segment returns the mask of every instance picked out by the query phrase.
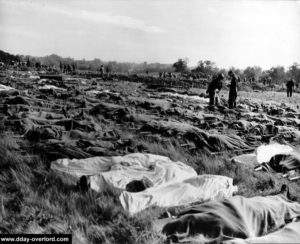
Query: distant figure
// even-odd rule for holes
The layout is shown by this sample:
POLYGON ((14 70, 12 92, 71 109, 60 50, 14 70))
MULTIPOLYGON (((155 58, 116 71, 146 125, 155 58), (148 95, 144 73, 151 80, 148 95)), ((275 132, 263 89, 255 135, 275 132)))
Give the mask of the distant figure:
POLYGON ((75 73, 76 71, 76 64, 74 62, 72 65, 72 72, 75 73))
POLYGON ((206 93, 208 93, 210 98, 209 105, 212 107, 219 102, 216 102, 216 94, 218 94, 222 87, 222 80, 225 78, 223 74, 219 74, 216 78, 212 80, 210 84, 208 86, 206 93))
POLYGON ((272 78, 270 77, 268 77, 267 80, 268 85, 271 86, 272 80, 272 78))
POLYGON ((59 67, 60 65, 60 72, 63 73, 63 65, 61 61, 59 67))
POLYGON ((100 74, 103 78, 105 70, 103 65, 101 65, 100 68, 100 74))
POLYGON ((27 67, 31 67, 31 63, 29 59, 29 57, 26 64, 27 67))
POLYGON ((287 97, 292 97, 293 87, 294 89, 295 83, 293 79, 292 79, 288 81, 286 85, 287 89, 287 97))
POLYGON ((263 85, 266 85, 267 79, 268 78, 263 78, 263 85))
POLYGON ((235 108, 236 108, 237 89, 237 86, 238 78, 235 73, 231 70, 228 73, 229 77, 230 75, 231 81, 229 93, 229 97, 228 104, 230 109, 235 108))

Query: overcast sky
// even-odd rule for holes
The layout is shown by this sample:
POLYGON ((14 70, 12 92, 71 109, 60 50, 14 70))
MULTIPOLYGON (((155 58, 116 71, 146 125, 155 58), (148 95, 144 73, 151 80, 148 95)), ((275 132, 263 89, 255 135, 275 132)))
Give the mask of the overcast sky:
POLYGON ((227 68, 233 66, 240 68, 248 66, 258 65, 264 68, 279 65, 289 66, 294 62, 300 63, 300 1, 276 1, 268 0, 264 1, 246 0, 227 1, 199 0, 101 0, 97 1, 61 0, 0 0, 0 49, 15 54, 27 54, 37 56, 48 55, 54 53, 64 57, 73 57, 77 59, 90 59, 99 58, 105 61, 116 60, 116 61, 173 63, 179 58, 187 57, 190 61, 189 66, 195 65, 199 60, 212 60, 220 67, 227 68))

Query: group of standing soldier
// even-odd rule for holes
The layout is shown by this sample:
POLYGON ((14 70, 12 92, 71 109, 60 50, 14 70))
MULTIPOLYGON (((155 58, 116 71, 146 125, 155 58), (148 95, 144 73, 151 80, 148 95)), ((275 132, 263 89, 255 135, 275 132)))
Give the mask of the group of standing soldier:
MULTIPOLYGON (((215 78, 214 78, 208 86, 206 93, 209 95, 209 104, 211 108, 219 104, 219 98, 218 94, 222 88, 222 83, 225 78, 224 74, 220 74, 215 78)), ((237 90, 237 86, 239 79, 239 78, 231 69, 228 73, 229 78, 230 76, 231 82, 229 86, 229 90, 228 107, 231 109, 236 108, 237 90)), ((293 90, 295 85, 293 78, 286 83, 287 91, 287 97, 292 97, 293 90)))
MULTIPOLYGON (((222 88, 222 82, 225 78, 224 74, 219 74, 217 77, 212 80, 208 87, 207 92, 209 96, 210 101, 209 103, 210 107, 212 107, 219 104, 219 99, 218 94, 222 88)), ((228 105, 230 109, 236 108, 237 90, 238 77, 231 69, 228 73, 228 74, 231 80, 231 82, 229 86, 229 94, 228 105)))

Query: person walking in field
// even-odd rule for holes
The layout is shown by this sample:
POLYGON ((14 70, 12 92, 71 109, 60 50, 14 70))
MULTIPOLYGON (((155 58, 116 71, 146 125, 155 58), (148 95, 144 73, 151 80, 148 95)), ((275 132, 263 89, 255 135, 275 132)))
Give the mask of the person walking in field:
POLYGON ((295 85, 295 83, 293 79, 292 79, 288 81, 286 85, 287 89, 287 97, 292 97, 292 93, 295 85))
POLYGON ((231 79, 231 84, 229 86, 229 95, 228 104, 230 109, 236 108, 237 89, 238 76, 237 78, 237 76, 231 69, 228 73, 231 79))
POLYGON ((222 80, 225 78, 223 74, 219 74, 216 78, 214 78, 208 86, 206 93, 210 94, 209 95, 209 99, 210 99, 209 103, 210 107, 216 106, 218 102, 216 102, 216 96, 222 88, 222 80))

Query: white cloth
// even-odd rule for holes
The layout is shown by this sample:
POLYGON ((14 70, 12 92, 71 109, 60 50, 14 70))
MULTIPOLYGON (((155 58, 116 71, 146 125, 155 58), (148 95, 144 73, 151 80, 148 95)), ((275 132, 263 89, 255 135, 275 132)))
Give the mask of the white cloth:
POLYGON ((0 84, 0 92, 5 92, 10 91, 15 89, 9 86, 7 86, 0 84))
POLYGON ((136 180, 146 179, 151 185, 156 186, 169 182, 176 181, 181 181, 188 178, 196 176, 197 174, 194 169, 179 161, 175 162, 166 157, 152 154, 132 153, 125 156, 105 157, 95 157, 83 159, 59 159, 51 163, 52 169, 67 173, 78 177, 86 175, 87 176, 91 176, 91 188, 99 192, 106 190, 124 190, 129 182, 136 180))
POLYGON ((180 94, 176 93, 167 92, 165 93, 160 94, 163 96, 173 97, 182 98, 183 100, 187 100, 194 101, 199 103, 203 103, 204 104, 209 102, 209 98, 206 98, 198 96, 193 96, 180 94))
POLYGON ((265 162, 265 163, 269 162, 272 157, 278 154, 283 154, 292 152, 294 149, 291 147, 287 145, 282 145, 277 143, 273 143, 273 144, 266 145, 262 145, 257 148, 256 151, 257 162, 260 164, 265 162))
POLYGON ((291 153, 294 149, 288 145, 284 145, 276 143, 266 145, 262 145, 256 148, 255 153, 245 154, 233 157, 232 160, 237 163, 246 164, 252 166, 263 163, 268 163, 273 156, 280 154, 287 154, 291 153))
POLYGON ((66 89, 57 87, 58 86, 50 85, 43 85, 45 86, 41 86, 40 85, 39 90, 55 90, 68 91, 66 89))
POLYGON ((211 200, 219 200, 231 197, 233 193, 237 191, 237 186, 233 186, 233 179, 228 177, 217 175, 202 175, 176 182, 163 184, 149 188, 141 192, 133 193, 123 191, 119 198, 123 207, 131 214, 134 214, 151 206, 167 207, 184 205, 196 202, 203 202, 211 200))

